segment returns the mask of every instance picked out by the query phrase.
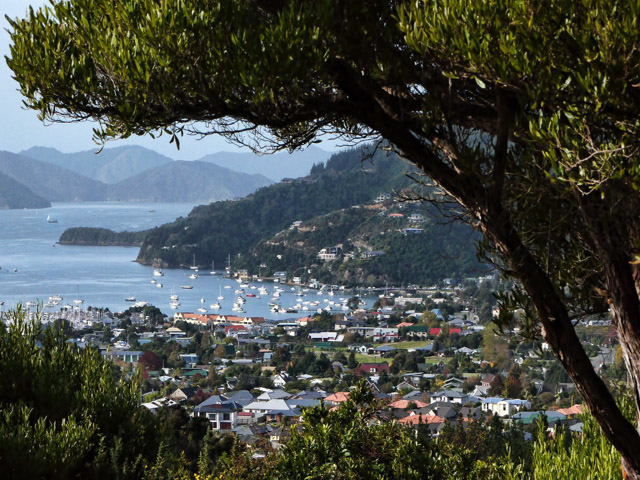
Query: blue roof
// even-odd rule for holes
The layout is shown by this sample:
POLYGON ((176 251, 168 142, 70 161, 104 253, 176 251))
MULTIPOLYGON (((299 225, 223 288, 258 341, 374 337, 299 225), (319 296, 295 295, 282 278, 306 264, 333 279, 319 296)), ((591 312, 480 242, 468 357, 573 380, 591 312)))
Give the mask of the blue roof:
POLYGON ((492 404, 496 404, 506 399, 502 398, 503 397, 488 397, 483 400, 483 403, 492 404))

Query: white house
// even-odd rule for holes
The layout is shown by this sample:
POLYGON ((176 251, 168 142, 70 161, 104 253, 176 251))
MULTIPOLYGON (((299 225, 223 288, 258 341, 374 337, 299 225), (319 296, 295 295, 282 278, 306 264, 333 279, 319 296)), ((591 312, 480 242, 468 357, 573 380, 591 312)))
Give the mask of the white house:
POLYGON ((509 399, 498 397, 490 397, 482 400, 481 408, 483 412, 490 412, 501 417, 508 417, 519 411, 531 408, 531 404, 529 401, 520 399, 509 399))

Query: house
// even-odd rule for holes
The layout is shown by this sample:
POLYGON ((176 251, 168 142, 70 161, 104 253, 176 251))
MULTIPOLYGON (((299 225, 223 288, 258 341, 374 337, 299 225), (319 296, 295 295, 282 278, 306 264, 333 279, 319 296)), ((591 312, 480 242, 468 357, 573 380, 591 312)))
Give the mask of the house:
POLYGON ((272 381, 274 386, 278 388, 280 388, 284 386, 290 380, 289 375, 285 374, 287 373, 282 372, 272 377, 272 381))
POLYGON ((226 396, 227 398, 243 406, 245 406, 256 400, 249 391, 245 390, 237 390, 239 391, 229 392, 226 396))
POLYGON ((137 363, 139 359, 143 354, 143 351, 116 350, 112 350, 108 352, 112 358, 120 360, 129 363, 137 363))
POLYGON ((369 350, 373 348, 371 344, 351 344, 346 347, 350 351, 354 351, 362 354, 366 354, 370 351, 369 350))
POLYGON ((552 427, 558 423, 565 423, 568 417, 558 411, 548 411, 540 412, 522 411, 513 414, 510 418, 514 421, 518 421, 524 425, 529 425, 537 422, 541 415, 545 417, 549 427, 552 427))
POLYGON ((517 412, 531 408, 531 404, 528 400, 514 399, 509 399, 498 397, 490 397, 482 400, 481 407, 483 412, 489 412, 502 417, 510 417, 517 412))
POLYGON ((422 408, 427 406, 428 404, 420 400, 412 400, 400 399, 388 404, 388 408, 403 409, 407 409, 408 407, 415 408, 422 408))
POLYGON ((210 423, 212 429, 218 431, 230 431, 237 426, 237 413, 242 410, 242 406, 222 395, 213 395, 206 400, 195 407, 192 413, 192 417, 205 417, 210 423))
POLYGON ((171 399, 177 402, 182 402, 193 398, 200 392, 201 394, 202 390, 197 386, 195 387, 186 387, 178 388, 171 394, 167 398, 171 399))
MULTIPOLYGON (((339 335, 337 332, 333 331, 334 332, 314 332, 309 334, 308 339, 315 341, 339 341, 337 339, 339 335)), ((345 337, 341 335, 342 339, 345 337)))
POLYGON ((385 255, 386 253, 387 252, 377 250, 375 251, 371 250, 373 251, 366 251, 361 253, 360 256, 362 259, 366 259, 373 258, 385 255))
POLYGON ((257 397, 257 401, 267 401, 275 399, 287 399, 291 397, 291 394, 281 389, 276 389, 272 390, 267 390, 257 397))
POLYGON ((462 348, 458 348, 456 351, 457 354, 463 354, 469 356, 470 356, 477 352, 476 351, 467 347, 460 347, 462 348))
POLYGON ((445 390, 448 389, 461 389, 464 383, 464 380, 459 378, 454 377, 450 377, 444 382, 443 386, 445 390))
POLYGON ((390 345, 382 345, 375 348, 374 351, 376 354, 383 355, 388 354, 397 350, 396 347, 394 347, 390 345))
POLYGON ((466 401, 468 396, 458 391, 452 390, 442 390, 444 391, 435 392, 430 395, 432 402, 448 402, 456 404, 464 404, 466 401))
POLYGON ((263 416, 267 422, 273 421, 282 422, 284 418, 293 418, 298 417, 302 414, 300 410, 283 399, 273 399, 266 401, 256 401, 244 406, 243 411, 256 414, 258 418, 263 416))
POLYGON ((415 228, 406 228, 401 230, 402 235, 410 235, 421 234, 423 233, 423 229, 415 228))
POLYGON ((339 404, 344 402, 349 398, 350 392, 337 392, 331 395, 330 395, 325 398, 325 402, 331 405, 339 405, 339 404))
POLYGON ((427 338, 429 333, 429 327, 425 325, 414 325, 407 327, 406 336, 409 338, 427 338))
POLYGON ((197 354, 193 353, 189 353, 191 354, 180 354, 181 359, 182 358, 185 363, 185 365, 191 368, 195 367, 198 362, 199 358, 197 354))
POLYGON ((474 396, 475 397, 485 397, 489 395, 488 391, 492 387, 481 385, 477 385, 471 393, 470 395, 474 396))
POLYGON ((481 382, 481 386, 486 387, 490 387, 492 382, 494 382, 496 378, 496 375, 492 374, 487 374, 482 377, 481 382))
POLYGON ((354 371, 354 375, 366 375, 377 374, 383 372, 383 371, 389 373, 389 364, 385 362, 380 363, 363 363, 358 366, 354 371))
POLYGON ((320 250, 317 255, 317 258, 324 261, 332 261, 339 257, 342 252, 342 248, 337 246, 333 246, 331 247, 326 247, 320 250))
POLYGON ((412 222, 419 223, 424 222, 424 215, 419 213, 412 213, 409 217, 409 221, 412 222))
POLYGON ((413 426, 423 425, 438 424, 444 424, 446 420, 443 418, 436 415, 417 415, 413 414, 415 415, 410 415, 399 420, 398 419, 398 423, 413 426))
POLYGON ((583 410, 582 405, 578 404, 576 404, 572 406, 571 407, 562 409, 558 409, 557 412, 562 414, 571 419, 578 415, 582 414, 583 410))

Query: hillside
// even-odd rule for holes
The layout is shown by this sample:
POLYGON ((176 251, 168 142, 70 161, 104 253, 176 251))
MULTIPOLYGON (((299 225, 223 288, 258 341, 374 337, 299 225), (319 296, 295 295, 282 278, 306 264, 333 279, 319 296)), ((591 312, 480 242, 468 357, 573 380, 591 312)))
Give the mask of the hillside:
POLYGON ((409 167, 398 158, 386 156, 384 152, 377 152, 372 162, 368 161, 362 162, 363 149, 355 149, 333 155, 326 165, 314 169, 314 173, 307 177, 266 187, 239 201, 218 202, 207 206, 196 207, 189 216, 150 231, 141 248, 137 261, 146 264, 175 267, 191 264, 194 253, 198 263, 205 265, 214 261, 219 264, 225 264, 228 255, 236 256, 245 253, 264 239, 271 237, 297 220, 305 220, 337 210, 370 201, 382 193, 405 187, 410 183, 404 174, 409 167))
POLYGON ((328 284, 383 286, 387 283, 394 285, 417 283, 423 285, 437 282, 446 277, 462 277, 487 271, 487 267, 477 261, 473 240, 478 237, 468 226, 456 223, 444 223, 440 215, 427 205, 398 203, 391 200, 382 203, 374 203, 348 208, 310 219, 295 227, 284 230, 272 237, 264 240, 234 262, 235 268, 245 268, 252 272, 258 272, 260 264, 268 266, 262 269, 263 274, 270 274, 274 271, 287 271, 290 276, 300 276, 306 283, 311 277, 328 284), (318 253, 322 248, 340 246, 340 254, 336 260, 325 261, 318 258, 318 253))
POLYGON ((63 153, 53 148, 39 147, 33 147, 20 153, 24 156, 66 168, 86 177, 108 184, 114 184, 150 169, 155 168, 173 161, 172 159, 156 152, 139 146, 122 146, 124 147, 106 148, 96 154, 99 149, 72 153, 63 153))
POLYGON ((0 150, 0 172, 14 179, 48 201, 57 202, 84 201, 100 201, 105 199, 106 191, 106 184, 90 179, 65 168, 28 157, 0 150))
POLYGON ((236 172, 210 163, 198 161, 173 161, 158 167, 153 168, 109 187, 108 199, 115 201, 179 202, 201 202, 206 203, 246 196, 259 188, 272 184, 268 178, 260 175, 250 175, 236 172))
POLYGON ((111 246, 140 246, 145 236, 145 232, 114 232, 110 230, 102 228, 78 227, 74 227, 65 230, 61 236, 58 243, 65 245, 111 246))
POLYGON ((0 173, 0 209, 45 208, 52 206, 48 201, 32 192, 29 188, 10 177, 4 174, 0 173))
POLYGON ((242 153, 220 152, 202 157, 200 161, 210 162, 239 172, 262 175, 274 181, 279 181, 285 178, 298 178, 308 175, 314 164, 324 163, 332 154, 315 146, 311 146, 302 151, 297 151, 291 154, 284 152, 268 155, 259 155, 251 153, 242 153))

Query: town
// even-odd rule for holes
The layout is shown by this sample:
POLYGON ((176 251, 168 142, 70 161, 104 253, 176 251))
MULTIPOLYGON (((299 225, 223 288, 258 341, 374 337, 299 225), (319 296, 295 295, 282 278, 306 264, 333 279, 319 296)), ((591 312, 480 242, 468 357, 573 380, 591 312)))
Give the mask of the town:
MULTIPOLYGON (((299 318, 273 320, 257 317, 177 311, 169 318, 154 306, 136 306, 122 313, 93 310, 82 322, 86 330, 75 332, 71 321, 62 319, 80 347, 96 347, 129 377, 139 371, 142 378, 141 406, 153 412, 180 409, 192 418, 205 417, 212 432, 231 434, 260 453, 281 447, 306 408, 322 405, 330 409, 346 401, 357 382, 364 382, 378 400, 377 422, 395 421, 413 428, 423 428, 434 438, 449 430, 475 424, 488 428, 498 420, 503 428, 518 429, 525 440, 531 440, 541 420, 550 433, 560 426, 579 435, 583 424, 581 399, 569 377, 544 342, 524 338, 518 326, 499 332, 494 321, 500 314, 493 292, 504 287, 496 275, 461 280, 447 279, 438 287, 381 293, 372 309, 363 309, 357 296, 348 300, 349 310, 337 313, 326 311, 299 318)), ((575 326, 596 370, 606 378, 618 379, 624 369, 615 340, 615 330, 607 318, 592 318, 575 326)))

